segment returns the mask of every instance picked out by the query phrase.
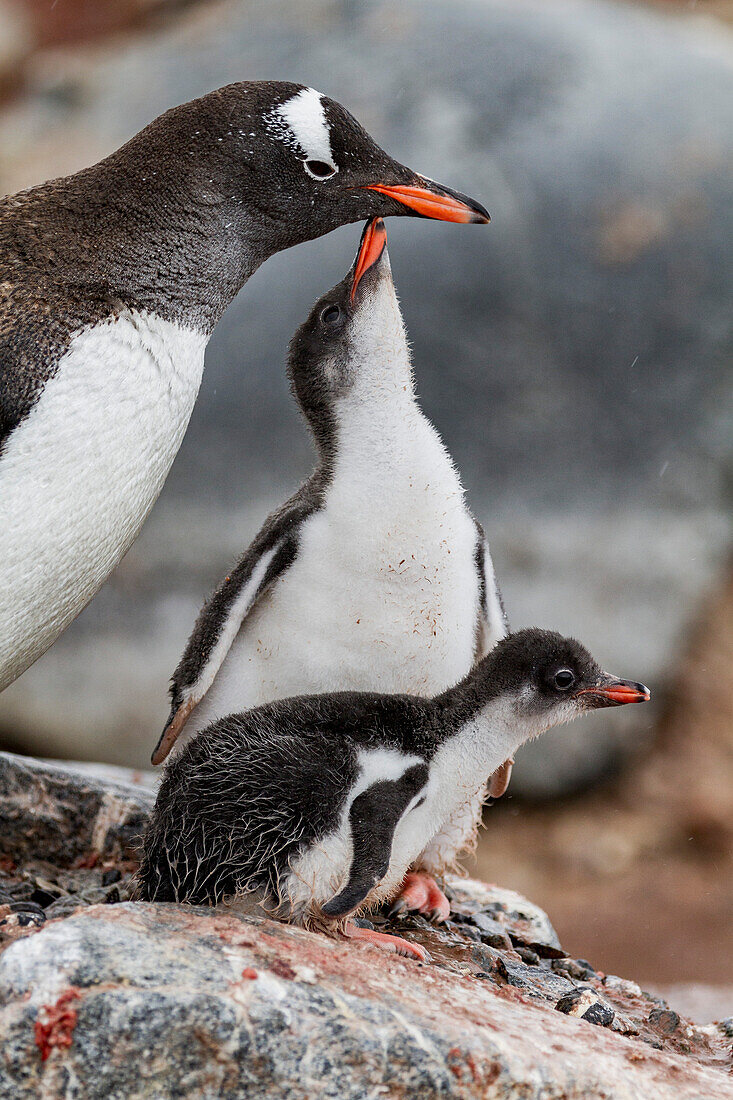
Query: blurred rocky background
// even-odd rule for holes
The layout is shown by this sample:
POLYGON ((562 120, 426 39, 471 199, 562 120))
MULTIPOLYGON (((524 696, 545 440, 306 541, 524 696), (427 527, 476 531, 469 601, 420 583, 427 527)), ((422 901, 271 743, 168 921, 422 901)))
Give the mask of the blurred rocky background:
MULTIPOLYGON (((300 80, 342 100, 393 155, 484 200, 494 219, 484 230, 394 219, 388 226, 392 264, 413 344, 420 394, 461 468, 473 507, 489 534, 512 625, 542 624, 578 635, 610 670, 651 684, 655 706, 602 715, 546 737, 519 757, 511 797, 489 814, 478 869, 546 906, 566 943, 602 965, 649 981, 733 984, 733 683, 733 599, 727 593, 733 488, 733 374, 731 367, 733 96, 733 1, 622 3, 598 0, 254 0, 0 0, 0 192, 11 192, 96 161, 168 107, 230 81, 270 77, 300 80)), ((199 403, 168 483, 141 537, 95 601, 45 656, 0 698, 0 747, 28 753, 144 766, 167 713, 166 685, 201 601, 252 537, 264 516, 310 472, 313 451, 290 398, 283 368, 287 340, 319 294, 344 275, 360 233, 354 226, 269 260, 234 303, 211 341, 199 403)))

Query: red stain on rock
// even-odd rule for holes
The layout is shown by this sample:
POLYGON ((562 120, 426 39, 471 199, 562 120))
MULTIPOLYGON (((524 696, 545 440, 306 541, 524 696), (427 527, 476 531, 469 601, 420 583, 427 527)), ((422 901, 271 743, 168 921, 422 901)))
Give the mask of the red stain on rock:
POLYGON ((466 1063, 471 1073, 472 1077, 475 1082, 479 1082, 479 1072, 474 1058, 471 1052, 467 1052, 465 1056, 466 1063))
POLYGON ((462 1056, 461 1050, 457 1047, 453 1047, 448 1051, 447 1060, 449 1068, 456 1078, 460 1081, 463 1076, 463 1068, 461 1064, 462 1056))
POLYGON ((40 1052, 42 1061, 46 1061, 54 1047, 67 1048, 71 1046, 74 1029, 76 1025, 78 1016, 76 1009, 71 1007, 71 1003, 81 997, 80 990, 71 987, 60 995, 55 1004, 41 1006, 34 1026, 35 1042, 40 1052))
POLYGON ((220 939, 234 946, 255 947, 255 942, 251 937, 239 934, 235 931, 225 930, 217 932, 220 939))
POLYGON ((274 959, 269 963, 269 967, 272 973, 282 978, 291 980, 297 977, 297 973, 289 963, 279 959, 274 959))
MULTIPOLYGON (((479 1083, 481 1079, 479 1071, 474 1057, 471 1052, 463 1051, 460 1047, 454 1046, 448 1052, 447 1057, 448 1067, 457 1079, 459 1081, 463 1080, 464 1072, 467 1068, 472 1078, 475 1083, 479 1083)), ((496 1072, 490 1079, 489 1083, 496 1079, 496 1072)), ((496 1068, 492 1064, 492 1069, 496 1068)))
POLYGON ((501 1074, 501 1067, 499 1063, 493 1062, 489 1064, 484 1077, 484 1083, 487 1085, 493 1084, 501 1074))

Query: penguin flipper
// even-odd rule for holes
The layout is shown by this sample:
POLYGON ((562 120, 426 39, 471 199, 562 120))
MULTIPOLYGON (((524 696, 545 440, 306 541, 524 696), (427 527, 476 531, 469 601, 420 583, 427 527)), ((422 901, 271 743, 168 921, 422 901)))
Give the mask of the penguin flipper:
POLYGON ((353 852, 349 880, 341 891, 321 907, 322 914, 333 919, 343 918, 358 909, 389 869, 394 832, 404 813, 428 781, 429 771, 427 764, 412 764, 397 780, 381 781, 372 784, 353 801, 349 815, 353 852))
POLYGON ((316 508, 317 504, 307 482, 301 491, 270 517, 238 563, 203 606, 171 681, 171 712, 151 757, 152 764, 160 764, 165 760, 192 711, 210 688, 244 620, 266 590, 293 562, 297 553, 300 525, 316 508))
MULTIPOLYGON (((475 562, 480 582, 480 600, 477 630, 476 661, 480 660, 488 654, 497 642, 507 634, 509 626, 500 590, 496 578, 487 538, 481 524, 474 519, 478 537, 475 553, 475 562)), ((499 767, 490 778, 488 788, 489 798, 494 799, 501 797, 507 789, 510 781, 514 760, 510 758, 499 767)))
POLYGON ((499 586, 496 577, 490 552, 489 544, 481 524, 474 518, 477 534, 477 541, 475 549, 475 565, 479 578, 479 612, 477 626, 476 663, 482 659, 508 632, 509 626, 499 586))

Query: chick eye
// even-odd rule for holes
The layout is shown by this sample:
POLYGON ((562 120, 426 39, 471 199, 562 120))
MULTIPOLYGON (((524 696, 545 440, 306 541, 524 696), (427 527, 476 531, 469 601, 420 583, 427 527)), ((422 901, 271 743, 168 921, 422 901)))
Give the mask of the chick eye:
POLYGON ((338 170, 336 166, 328 162, 311 159, 303 161, 306 172, 313 178, 320 181, 328 179, 335 175, 338 170))
POLYGON ((321 314, 321 322, 325 325, 332 327, 338 323, 341 317, 341 310, 339 306, 335 304, 333 304, 326 307, 321 314))
POLYGON ((575 682, 575 677, 571 670, 565 669, 561 669, 554 675, 554 684, 557 689, 561 691, 567 691, 575 682))

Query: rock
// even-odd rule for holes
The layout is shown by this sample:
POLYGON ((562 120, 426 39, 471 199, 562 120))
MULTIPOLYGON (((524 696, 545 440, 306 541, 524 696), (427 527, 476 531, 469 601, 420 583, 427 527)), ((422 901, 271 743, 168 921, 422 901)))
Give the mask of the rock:
POLYGON ((575 960, 568 958, 552 960, 552 969, 559 973, 564 974, 576 980, 583 981, 593 976, 594 971, 581 964, 580 960, 575 960))
POLYGON ((16 1098, 71 1095, 71 1085, 88 1100, 118 1095, 133 1100, 184 1095, 358 1099, 368 1094, 446 1097, 515 1097, 614 1095, 614 1100, 650 1095, 661 1100, 704 1096, 710 1100, 730 1095, 726 1075, 675 1055, 632 1050, 629 1041, 598 1029, 596 1042, 571 1019, 561 1025, 544 1007, 529 1007, 485 982, 386 956, 371 948, 337 942, 292 928, 218 911, 176 906, 125 903, 114 908, 95 906, 9 947, 0 959, 0 1025, 4 1039, 4 1058, 0 1066, 0 1091, 16 1098), (561 1043, 562 1058, 552 1052, 561 1043))
POLYGON ((518 946, 516 949, 517 953, 522 960, 524 962, 529 965, 538 966, 540 962, 540 956, 529 948, 518 946))
POLYGON ((495 930, 495 925, 508 931, 513 940, 536 948, 541 945, 561 951, 560 942, 547 914, 537 906, 514 891, 494 885, 491 888, 491 903, 486 903, 486 888, 481 884, 475 887, 476 895, 470 880, 461 883, 461 897, 473 898, 474 902, 472 909, 483 914, 476 918, 479 929, 495 930), (487 918, 488 913, 493 923, 489 926, 487 918))
POLYGON ((510 954, 502 953, 497 960, 495 968, 500 979, 525 993, 530 997, 547 1001, 552 1001, 574 991, 574 986, 570 981, 549 970, 523 963, 519 957, 512 958, 510 954))
POLYGON ((672 1034, 680 1027, 680 1016, 674 1011, 668 1008, 654 1008, 649 1015, 649 1022, 656 1030, 668 1035, 672 1034))
MULTIPOLYGON (((603 983, 606 988, 610 990, 616 990, 630 996, 642 996, 642 991, 638 984, 621 978, 615 975, 608 974, 603 977, 603 983)), ((590 967, 584 960, 578 960, 583 966, 590 967)))
MULTIPOLYGON (((472 915, 472 924, 478 932, 482 942, 489 946, 496 948, 512 949, 512 943, 506 931, 505 926, 498 921, 481 912, 472 915)), ((473 932, 471 925, 467 924, 463 927, 473 932)))
POLYGON ((606 1027, 611 1025, 616 1015, 609 1005, 605 1005, 596 1000, 580 1017, 586 1021, 597 1025, 606 1027))
POLYGON ((0 753, 0 854, 16 861, 33 858, 41 854, 43 859, 64 864, 82 860, 97 862, 111 857, 123 861, 132 857, 147 815, 155 801, 152 793, 126 784, 97 780, 62 766, 43 764, 7 753, 0 753))
POLYGON ((698 1024, 715 1026, 721 1029, 728 1029, 730 1038, 733 1039, 733 1017, 729 1016, 733 1002, 733 988, 728 975, 724 975, 728 983, 681 982, 673 985, 651 988, 648 992, 663 998, 664 1004, 674 1005, 680 1015, 695 1020, 698 1024))
MULTIPOLYGON (((485 231, 390 219, 390 253, 415 352, 420 393, 464 474, 474 509, 487 528, 513 626, 538 622, 578 636, 614 671, 650 682, 661 704, 684 625, 715 578, 730 541, 729 325, 731 257, 725 234, 733 137, 730 34, 712 21, 685 19, 609 0, 453 0, 405 0, 393 11, 380 0, 276 0, 254 6, 225 0, 195 10, 179 24, 98 54, 78 50, 36 61, 26 97, 0 116, 0 189, 25 186, 101 157, 162 110, 229 80, 293 73, 344 101, 391 152, 486 200, 494 221, 485 231)), ((82 736, 88 754, 145 764, 167 714, 167 683, 202 600, 254 534, 265 515, 311 469, 312 453, 289 396, 283 365, 286 343, 318 295, 341 276, 352 257, 359 230, 350 227, 271 260, 253 278, 214 334, 197 409, 171 476, 144 532, 103 592, 43 659, 1 697, 0 723, 33 751, 78 755, 82 736)), ((588 782, 616 766, 627 745, 637 750, 654 724, 652 706, 600 714, 538 740, 518 757, 512 789, 551 795, 588 782)))
MULTIPOLYGON (((724 1028, 659 1027, 677 1014, 620 978, 607 990, 594 970, 582 988, 556 972, 557 958, 525 964, 514 949, 495 949, 473 938, 494 934, 493 921, 511 938, 538 943, 557 940, 546 914, 514 892, 468 880, 448 882, 454 919, 443 929, 417 917, 399 922, 399 933, 426 946, 434 962, 419 965, 352 941, 337 940, 224 907, 210 908, 111 900, 110 892, 128 892, 132 859, 127 824, 143 825, 152 795, 138 788, 17 757, 1 756, 0 817, 5 855, 0 871, 0 916, 14 905, 41 916, 14 936, 0 934, 0 1033, 3 1037, 0 1096, 143 1100, 166 1100, 181 1096, 361 1100, 366 1096, 516 1100, 613 1095, 614 1099, 713 1100, 729 1096, 730 1044, 724 1028), (113 797, 118 810, 114 829, 103 809, 113 797), (41 826, 34 828, 29 792, 39 805, 41 826), (30 893, 53 900, 45 906, 19 897, 30 893), (80 820, 77 803, 88 807, 87 824, 80 820), (567 1001, 568 1015, 553 1010, 567 1001), (60 906, 74 902, 69 916, 60 906), (48 847, 34 852, 33 840, 48 847), (93 904, 101 892, 107 904, 93 904)), ((375 924, 390 929, 385 914, 374 914, 375 924)))
POLYGON ((579 987, 564 995, 558 1000, 555 1006, 556 1010, 564 1014, 575 1016, 597 1025, 607 1027, 613 1023, 616 1014, 609 1004, 599 997, 595 991, 587 987, 579 987))
POLYGON ((77 775, 83 775, 93 778, 140 788, 156 793, 161 777, 161 770, 157 771, 98 763, 89 761, 69 761, 47 760, 53 767, 67 770, 77 775))

